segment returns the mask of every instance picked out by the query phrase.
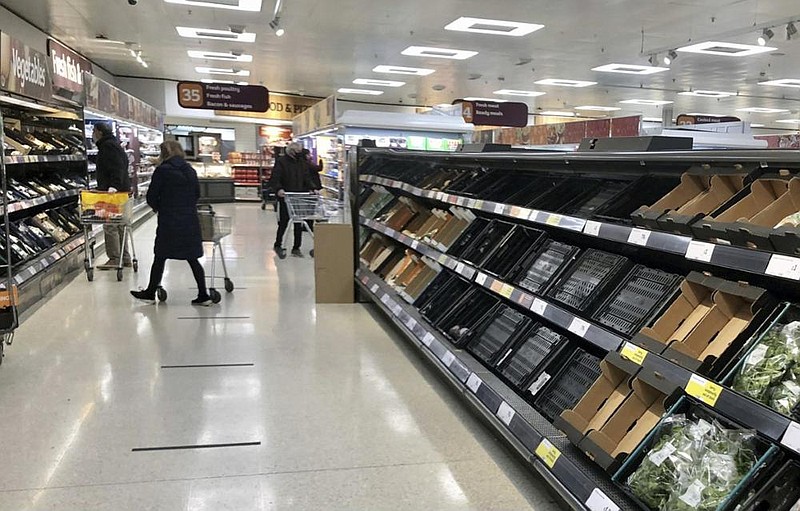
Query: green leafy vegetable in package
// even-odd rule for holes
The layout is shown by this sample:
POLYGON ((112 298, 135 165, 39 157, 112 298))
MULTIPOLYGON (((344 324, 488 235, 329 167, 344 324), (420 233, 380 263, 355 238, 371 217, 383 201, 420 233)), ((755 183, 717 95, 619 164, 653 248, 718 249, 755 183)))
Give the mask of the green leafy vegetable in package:
POLYGON ((703 419, 689 419, 681 414, 663 420, 660 430, 663 434, 644 458, 640 466, 627 480, 628 487, 642 502, 655 511, 712 511, 718 508, 755 464, 757 457, 750 444, 753 433, 746 430, 727 430, 715 421, 709 422, 703 419))

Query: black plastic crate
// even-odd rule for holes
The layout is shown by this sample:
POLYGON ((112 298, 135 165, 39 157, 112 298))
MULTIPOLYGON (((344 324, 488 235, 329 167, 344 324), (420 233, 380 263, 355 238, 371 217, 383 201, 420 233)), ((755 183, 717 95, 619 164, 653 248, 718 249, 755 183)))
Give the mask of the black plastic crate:
POLYGON ((480 239, 483 232, 489 224, 489 220, 479 217, 474 219, 462 233, 452 244, 448 249, 447 253, 455 257, 460 258, 465 251, 480 239))
POLYGON ((515 279, 516 283, 521 287, 533 293, 542 295, 547 291, 548 287, 573 261, 579 251, 578 247, 551 240, 546 242, 536 251, 531 253, 521 264, 515 279))
POLYGON ((504 203, 510 203, 507 201, 521 191, 531 191, 540 185, 533 180, 530 174, 509 173, 502 176, 502 178, 496 181, 488 188, 477 195, 485 200, 504 203))
POLYGON ((641 327, 648 323, 651 318, 671 302, 682 279, 677 275, 640 265, 636 265, 617 288, 606 300, 592 317, 602 324, 622 334, 630 336, 639 331, 641 327))
POLYGON ((567 178, 559 175, 537 175, 527 174, 527 182, 526 186, 520 188, 512 195, 506 199, 506 203, 519 206, 527 206, 539 199, 556 187, 567 178))
POLYGON ((735 510, 740 511, 795 511, 800 503, 800 463, 792 460, 776 465, 777 470, 762 471, 761 477, 753 481, 743 498, 743 502, 735 510))
POLYGON ((494 169, 487 169, 483 171, 471 173, 472 178, 458 181, 461 185, 455 184, 447 189, 448 193, 456 193, 463 196, 479 198, 483 196, 502 176, 501 171, 494 169))
POLYGON ((491 257, 493 253, 501 247, 507 235, 515 228, 514 224, 497 220, 492 220, 482 232, 474 239, 473 243, 463 249, 460 258, 465 261, 477 266, 481 267, 484 261, 491 257))
POLYGON ((463 293, 467 292, 471 285, 466 281, 446 271, 442 271, 420 297, 417 301, 419 310, 422 315, 430 320, 438 318, 446 312, 447 308, 451 307, 463 293))
POLYGON ((557 357, 567 345, 566 337, 541 324, 539 324, 515 337, 512 345, 499 360, 496 366, 498 372, 510 383, 520 391, 524 391, 527 383, 535 378, 549 359, 557 357))
POLYGON ((647 175, 639 179, 631 186, 595 211, 594 218, 600 220, 629 223, 631 214, 644 205, 653 204, 680 184, 680 176, 647 175))
POLYGON ((573 408, 601 374, 600 362, 599 358, 579 348, 575 350, 568 362, 549 381, 536 397, 534 403, 534 407, 551 422, 565 410, 573 408))
POLYGON ((461 345, 464 339, 468 337, 491 309, 499 303, 498 299, 480 289, 473 289, 460 299, 458 295, 449 296, 449 309, 439 318, 427 316, 429 321, 456 345, 461 345))
POLYGON ((504 280, 516 271, 521 261, 525 260, 530 253, 538 249, 548 236, 542 231, 517 225, 505 238, 500 245, 482 265, 484 270, 504 280))
POLYGON ((445 192, 458 195, 470 195, 465 191, 477 181, 481 181, 484 177, 493 172, 492 170, 483 168, 479 168, 475 169, 466 169, 458 171, 457 175, 444 189, 445 192))
POLYGON ((553 299, 578 311, 589 312, 593 305, 602 295, 608 286, 612 285, 629 270, 630 264, 629 260, 625 257, 593 249, 584 252, 553 286, 547 294, 553 299))
POLYGON ((491 365, 498 355, 503 353, 504 349, 511 341, 516 332, 527 327, 530 322, 528 317, 511 307, 502 304, 487 315, 487 319, 477 328, 475 334, 471 336, 467 346, 468 351, 486 364, 491 365))
POLYGON ((584 218, 591 218, 598 209, 602 207, 621 193, 628 189, 632 181, 618 180, 598 180, 590 185, 588 190, 560 210, 559 212, 568 215, 584 218))

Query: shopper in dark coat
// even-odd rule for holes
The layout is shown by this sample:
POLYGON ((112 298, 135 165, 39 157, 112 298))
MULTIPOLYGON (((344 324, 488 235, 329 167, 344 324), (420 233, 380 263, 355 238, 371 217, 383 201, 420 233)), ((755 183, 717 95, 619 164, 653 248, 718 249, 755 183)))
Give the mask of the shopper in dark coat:
POLYGON ((185 161, 185 154, 178 142, 168 141, 161 144, 161 163, 154 172, 147 194, 147 203, 158 215, 158 224, 154 249, 155 255, 148 287, 144 290, 130 292, 135 298, 154 303, 157 289, 160 285, 167 259, 185 260, 189 263, 198 287, 198 297, 191 303, 195 305, 211 305, 212 302, 207 292, 204 269, 197 259, 203 256, 202 238, 197 209, 197 203, 200 196, 199 182, 195 171, 191 165, 185 161))
MULTIPOLYGON (((131 187, 128 156, 115 136, 113 128, 109 123, 97 123, 94 127, 93 136, 98 152, 96 159, 96 168, 97 190, 107 192, 131 192, 131 187)), ((127 246, 124 226, 108 224, 104 226, 105 247, 108 258, 107 262, 97 267, 102 270, 115 269, 119 266, 121 257, 124 266, 131 266, 132 262, 127 246)))

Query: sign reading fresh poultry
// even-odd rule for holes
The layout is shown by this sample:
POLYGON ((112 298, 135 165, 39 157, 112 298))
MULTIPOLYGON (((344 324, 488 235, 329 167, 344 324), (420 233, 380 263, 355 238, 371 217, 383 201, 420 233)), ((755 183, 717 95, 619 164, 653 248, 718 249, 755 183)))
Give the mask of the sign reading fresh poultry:
POLYGON ((179 105, 183 108, 192 109, 202 109, 222 111, 257 112, 266 112, 269 108, 269 90, 265 87, 259 86, 213 83, 189 82, 179 82, 177 88, 179 105))

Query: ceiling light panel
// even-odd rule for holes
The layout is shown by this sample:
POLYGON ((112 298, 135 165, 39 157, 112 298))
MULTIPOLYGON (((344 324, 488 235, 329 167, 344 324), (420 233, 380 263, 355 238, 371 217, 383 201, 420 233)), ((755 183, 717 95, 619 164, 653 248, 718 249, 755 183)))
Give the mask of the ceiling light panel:
POLYGON ((261 12, 263 0, 165 0, 166 3, 192 6, 205 7, 244 11, 257 12, 261 12))
POLYGON ((745 108, 737 109, 738 112, 759 113, 770 114, 790 112, 786 109, 765 108, 761 107, 749 107, 745 108))
POLYGON ((657 106, 661 106, 674 103, 672 101, 660 100, 636 99, 626 100, 620 101, 621 104, 632 104, 636 105, 657 106))
POLYGON ((341 88, 337 91, 342 94, 350 94, 369 95, 373 95, 375 96, 384 94, 384 91, 378 90, 363 89, 353 88, 341 88))
POLYGON ((509 102, 510 101, 506 100, 495 98, 471 97, 466 97, 462 99, 465 101, 483 101, 501 103, 509 102))
POLYGON ((445 26, 445 30, 495 35, 500 35, 516 37, 522 37, 541 29, 545 25, 518 22, 466 17, 462 17, 445 26))
POLYGON ((774 121, 778 123, 791 124, 800 124, 800 119, 782 119, 784 120, 780 120, 774 121))
POLYGON ((212 52, 189 50, 187 53, 190 58, 213 60, 219 60, 235 62, 244 62, 248 63, 253 61, 253 56, 248 54, 236 54, 232 52, 212 52))
POLYGON ((542 116, 565 117, 574 117, 577 115, 573 112, 561 111, 543 111, 536 114, 542 116))
POLYGON ((493 92, 493 94, 502 95, 514 96, 527 97, 536 97, 541 96, 547 94, 543 92, 531 91, 520 90, 508 89, 502 89, 493 92))
POLYGON ((606 112, 618 111, 622 109, 619 107, 598 106, 590 105, 586 105, 584 106, 579 106, 575 107, 575 110, 595 111, 606 112))
POLYGON ((431 47, 415 46, 411 46, 402 51, 402 55, 411 56, 437 58, 459 60, 465 60, 475 56, 479 53, 475 51, 452 49, 431 47))
POLYGON ((679 52, 705 54, 721 56, 736 57, 744 57, 773 51, 777 49, 773 47, 713 41, 691 45, 676 49, 679 52))
POLYGON ((387 80, 369 79, 360 78, 353 81, 353 84, 360 85, 376 86, 391 87, 401 87, 407 84, 405 83, 407 82, 387 80))
POLYGON ((203 83, 212 84, 234 84, 235 82, 231 80, 223 80, 205 79, 201 79, 202 84, 203 83))
POLYGON ((373 72, 379 73, 408 75, 423 76, 427 76, 434 73, 435 69, 409 67, 382 65, 374 67, 373 72))
POLYGON ((575 80, 561 79, 545 79, 533 82, 538 85, 548 85, 570 87, 586 87, 591 86, 596 84, 598 82, 588 81, 575 80))
POLYGON ((223 68, 201 67, 196 67, 195 69, 197 73, 206 74, 217 74, 224 75, 241 76, 245 77, 250 76, 250 70, 238 70, 230 68, 223 68))
POLYGON ((648 75, 662 72, 669 71, 668 67, 621 64, 614 63, 596 67, 591 70, 599 72, 615 73, 641 75, 648 75))
POLYGON ((236 33, 230 30, 224 30, 200 28, 184 27, 179 27, 175 28, 181 37, 191 38, 208 39, 231 41, 236 42, 251 43, 255 42, 256 34, 247 32, 241 33, 236 33))
POLYGON ((696 90, 694 91, 682 92, 678 95, 687 96, 691 96, 713 98, 723 98, 737 95, 731 92, 714 91, 704 90, 696 90))
POLYGON ((796 88, 800 88, 800 79, 777 79, 779 80, 774 80, 759 82, 760 85, 773 86, 789 87, 796 88))

